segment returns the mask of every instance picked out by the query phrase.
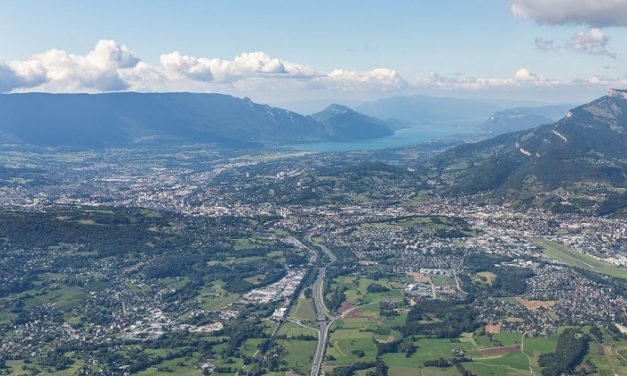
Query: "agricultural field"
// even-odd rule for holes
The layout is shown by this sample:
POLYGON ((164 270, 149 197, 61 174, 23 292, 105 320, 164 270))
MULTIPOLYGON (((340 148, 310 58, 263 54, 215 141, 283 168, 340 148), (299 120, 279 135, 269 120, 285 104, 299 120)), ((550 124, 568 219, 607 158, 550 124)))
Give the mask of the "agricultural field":
POLYGON ((327 365, 350 365, 356 362, 363 361, 375 361, 377 352, 375 341, 378 337, 385 341, 390 337, 392 340, 400 338, 400 333, 394 331, 390 328, 396 324, 400 324, 404 321, 399 316, 393 319, 381 318, 379 314, 379 304, 373 303, 358 307, 352 311, 345 317, 336 321, 330 336, 330 345, 327 351, 327 365))
MULTIPOLYGON (((364 277, 363 273, 338 276, 332 280, 331 290, 336 289, 343 291, 345 299, 339 312, 349 312, 336 321, 330 336, 330 344, 327 350, 325 367, 346 366, 361 362, 373 362, 378 358, 388 366, 390 375, 415 375, 418 368, 421 375, 462 375, 456 367, 440 368, 426 366, 425 362, 441 359, 451 360, 456 358, 454 350, 460 349, 474 361, 462 363, 464 368, 478 375, 528 375, 530 367, 539 375, 541 371, 538 363, 539 355, 554 352, 557 341, 557 335, 539 337, 523 338, 522 334, 497 331, 489 337, 478 330, 474 333, 466 333, 456 338, 430 338, 426 336, 416 335, 404 338, 402 333, 398 329, 404 327, 408 308, 402 297, 402 287, 416 278, 425 279, 422 275, 400 275, 396 278, 387 275, 383 278, 373 279, 364 277), (393 343, 411 338, 416 351, 410 354, 397 350, 381 352, 378 344, 393 343), (383 317, 380 308, 382 303, 397 304, 398 317, 383 317), (379 292, 382 288, 388 291, 379 292)), ((512 297, 501 299, 532 308, 551 305, 553 302, 541 302, 512 297)), ((429 276, 435 286, 455 287, 455 279, 444 276, 429 276)), ((496 275, 485 271, 480 276, 485 286, 494 281, 496 275)), ((358 370, 355 375, 367 374, 367 370, 358 370)))
POLYGON ((597 367, 598 373, 602 376, 612 376, 616 375, 623 376, 627 376, 627 339, 619 340, 614 339, 606 330, 603 330, 602 342, 594 341, 590 341, 588 352, 582 363, 591 362, 597 367))
POLYGON ((498 338, 503 342, 503 348, 489 348, 490 344, 474 337, 470 333, 466 333, 463 337, 452 339, 423 338, 419 337, 415 339, 416 353, 408 357, 402 353, 386 353, 381 357, 391 369, 407 372, 412 369, 422 368, 423 374, 435 374, 456 375, 460 373, 453 367, 447 368, 446 371, 424 365, 426 361, 441 359, 453 359, 453 349, 463 349, 467 355, 474 360, 469 363, 464 363, 464 368, 473 371, 479 375, 495 375, 528 374, 530 361, 525 354, 529 354, 532 366, 537 370, 537 358, 540 354, 552 351, 555 347, 556 337, 540 337, 525 340, 525 353, 521 353, 515 337, 520 343, 521 335, 517 334, 504 334, 498 338), (491 352, 487 352, 488 348, 491 352))
POLYGON ((227 292, 224 288, 224 282, 220 280, 217 280, 202 289, 198 291, 198 298, 200 302, 200 306, 204 309, 210 311, 216 311, 222 309, 238 300, 241 295, 239 294, 227 292))
POLYGON ((137 373, 140 376, 162 376, 176 374, 174 375, 191 376, 201 376, 202 374, 196 361, 192 360, 189 358, 176 358, 167 360, 153 367, 151 367, 144 371, 137 373))
POLYGON ((314 304, 312 298, 307 298, 301 293, 297 301, 292 308, 289 316, 291 319, 303 321, 312 321, 316 320, 316 316, 314 304))
POLYGON ((293 337, 304 336, 309 336, 317 338, 318 336, 317 329, 304 325, 288 321, 282 324, 278 332, 278 336, 286 336, 288 339, 293 337))
POLYGON ((394 301, 399 302, 403 300, 402 290, 405 286, 405 280, 402 276, 397 280, 392 280, 384 278, 376 280, 365 278, 350 276, 343 276, 336 278, 333 282, 332 289, 336 287, 341 288, 346 288, 344 294, 347 302, 353 305, 375 303, 382 301, 394 301), (369 292, 369 287, 376 284, 382 286, 389 291, 375 292, 369 292))
POLYGON ((316 340, 300 340, 292 339, 286 340, 280 339, 276 342, 283 347, 283 352, 281 360, 285 363, 286 367, 304 375, 307 374, 310 368, 312 360, 316 350, 317 342, 316 340))
POLYGON ((492 272, 486 271, 482 272, 479 272, 475 274, 478 280, 482 283, 484 283, 488 285, 488 286, 492 286, 492 285, 496 279, 496 274, 492 272))
POLYGON ((418 230, 424 233, 432 233, 443 230, 461 230, 465 235, 470 236, 475 235, 474 231, 468 229, 465 222, 459 218, 455 217, 441 216, 414 216, 387 221, 362 223, 359 227, 366 228, 391 229, 407 229, 418 230))

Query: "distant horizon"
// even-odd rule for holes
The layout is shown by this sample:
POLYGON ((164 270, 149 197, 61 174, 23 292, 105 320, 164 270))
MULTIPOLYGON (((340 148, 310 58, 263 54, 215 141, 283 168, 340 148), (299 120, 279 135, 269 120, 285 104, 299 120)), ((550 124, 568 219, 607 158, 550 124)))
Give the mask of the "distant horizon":
MULTIPOLYGON (((269 103, 256 100, 248 96, 241 96, 233 94, 218 92, 184 91, 121 91, 99 92, 60 92, 30 91, 28 92, 22 92, 0 93, 0 95, 27 95, 31 94, 44 95, 112 95, 135 94, 185 94, 218 95, 228 96, 244 100, 250 100, 254 103, 262 105, 269 105, 273 107, 284 109, 305 115, 309 115, 324 109, 329 106, 334 105, 342 105, 354 109, 359 106, 365 104, 385 100, 416 97, 449 99, 458 100, 465 100, 480 103, 490 103, 494 104, 499 103, 505 108, 528 107, 535 107, 569 105, 576 106, 587 103, 602 96, 592 97, 581 102, 565 101, 558 101, 554 102, 525 100, 511 100, 495 97, 467 97, 461 96, 432 94, 434 95, 420 94, 398 95, 384 96, 366 100, 349 100, 345 101, 339 100, 335 101, 331 100, 320 100, 289 102, 269 103)), ((610 88, 607 90, 612 90, 625 91, 626 89, 610 88)))
POLYGON ((627 1, 561 0, 498 0, 457 2, 450 0, 434 3, 394 0, 386 2, 348 0, 339 3, 328 0, 287 4, 272 0, 259 4, 241 1, 187 1, 184 6, 174 2, 140 0, 131 2, 83 3, 61 0, 53 4, 36 0, 0 1, 0 33, 13 36, 0 41, 0 92, 84 92, 89 93, 125 91, 148 92, 213 92, 251 98, 257 102, 278 105, 324 102, 353 103, 398 96, 421 95, 484 100, 500 99, 521 102, 554 103, 579 103, 601 96, 611 87, 627 87, 627 68, 624 63, 627 53, 627 1))

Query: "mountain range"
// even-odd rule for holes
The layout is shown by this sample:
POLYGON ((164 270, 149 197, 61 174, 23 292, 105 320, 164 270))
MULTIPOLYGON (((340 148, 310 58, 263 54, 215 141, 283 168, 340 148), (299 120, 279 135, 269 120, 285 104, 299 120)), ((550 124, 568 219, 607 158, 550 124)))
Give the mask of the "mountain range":
POLYGON ((573 105, 554 105, 550 106, 522 107, 507 109, 495 112, 489 119, 484 122, 479 126, 479 130, 493 136, 500 134, 519 131, 533 128, 540 125, 553 123, 563 117, 573 105))
POLYGON ((117 147, 153 142, 212 143, 228 146, 241 146, 266 145, 335 140, 351 140, 381 137, 392 133, 392 128, 382 121, 358 113, 345 107, 333 106, 314 116, 304 116, 287 110, 254 103, 249 99, 217 94, 179 93, 118 93, 96 94, 62 94, 27 93, 0 95, 0 143, 19 143, 50 147, 67 147, 84 148, 117 147))
POLYGON ((353 110, 348 107, 336 104, 332 104, 322 111, 311 115, 312 118, 327 126, 327 129, 333 132, 331 136, 337 139, 355 140, 384 137, 393 134, 393 124, 381 120, 373 117, 362 114, 353 110))
POLYGON ((559 121, 523 131, 508 133, 475 143, 464 144, 446 151, 427 162, 426 167, 435 170, 451 193, 458 194, 470 194, 482 192, 489 192, 524 203, 540 200, 546 193, 558 190, 564 193, 576 191, 583 187, 606 192, 611 196, 622 194, 627 184, 627 91, 611 90, 607 95, 589 103, 572 109, 559 121))
POLYGON ((438 97, 419 95, 385 98, 370 102, 363 103, 356 108, 359 112, 384 120, 394 120, 409 125, 448 125, 475 126, 480 124, 495 112, 512 106, 505 106, 501 103, 491 102, 472 99, 438 97))

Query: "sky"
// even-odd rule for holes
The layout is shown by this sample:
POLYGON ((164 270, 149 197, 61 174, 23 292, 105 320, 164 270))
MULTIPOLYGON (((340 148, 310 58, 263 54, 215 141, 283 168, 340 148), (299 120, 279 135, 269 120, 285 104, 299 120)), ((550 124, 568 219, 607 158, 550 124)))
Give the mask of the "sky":
POLYGON ((416 94, 557 103, 576 103, 603 95, 609 87, 627 88, 627 0, 323 0, 309 1, 267 0, 192 0, 182 1, 146 0, 70 1, 0 0, 0 93, 36 91, 55 92, 168 91, 218 92, 249 97, 260 102, 297 107, 306 102, 337 102, 352 103, 386 97, 416 94))

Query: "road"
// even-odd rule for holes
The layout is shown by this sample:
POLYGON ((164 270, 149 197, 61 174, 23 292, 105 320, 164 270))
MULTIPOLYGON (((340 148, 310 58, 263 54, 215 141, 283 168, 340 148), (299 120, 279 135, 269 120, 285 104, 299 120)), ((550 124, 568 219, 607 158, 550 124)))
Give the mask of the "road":
POLYGON ((453 271, 454 279, 456 283, 456 288, 461 292, 464 294, 468 294, 461 288, 461 285, 459 279, 455 270, 454 268, 453 271))
POLYGON ((321 367, 323 360, 328 338, 327 308, 324 304, 323 296, 323 282, 326 271, 326 267, 319 267, 318 276, 314 284, 313 295, 319 328, 318 332, 319 334, 318 343, 315 355, 312 363, 311 376, 319 376, 321 367))
POLYGON ((314 302, 319 328, 319 337, 315 357, 314 355, 310 376, 319 376, 324 358, 325 350, 327 345, 329 330, 336 318, 328 309, 324 302, 324 280, 328 266, 337 261, 337 257, 324 245, 313 242, 312 237, 315 233, 315 230, 308 232, 307 239, 315 248, 320 250, 331 260, 325 265, 318 267, 318 275, 313 287, 312 295, 314 302))
POLYGON ((531 362, 531 357, 524 352, 524 340, 527 334, 528 333, 523 333, 522 337, 521 338, 521 345, 520 352, 528 359, 529 369, 531 374, 535 376, 536 374, 532 367, 531 362))

